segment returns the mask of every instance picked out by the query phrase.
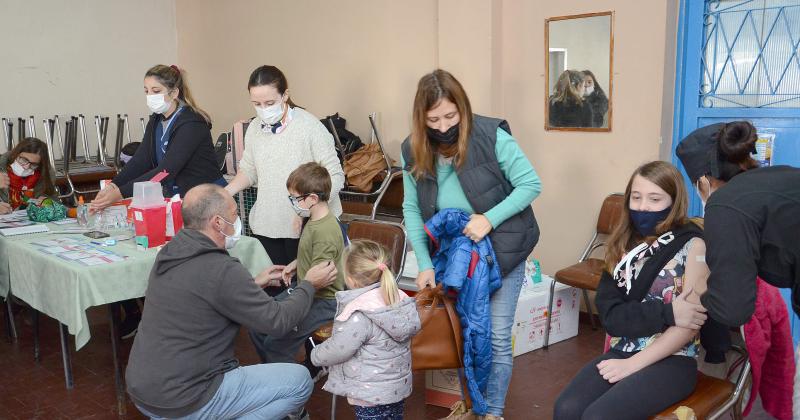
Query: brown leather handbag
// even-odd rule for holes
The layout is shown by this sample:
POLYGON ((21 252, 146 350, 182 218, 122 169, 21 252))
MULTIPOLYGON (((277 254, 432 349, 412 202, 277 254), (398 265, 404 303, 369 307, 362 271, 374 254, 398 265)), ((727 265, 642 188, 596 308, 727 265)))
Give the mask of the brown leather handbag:
POLYGON ((441 284, 434 288, 426 288, 418 292, 415 298, 421 325, 420 331, 411 340, 412 370, 427 370, 459 368, 463 367, 462 333, 459 318, 455 310, 453 300, 443 293, 441 284))

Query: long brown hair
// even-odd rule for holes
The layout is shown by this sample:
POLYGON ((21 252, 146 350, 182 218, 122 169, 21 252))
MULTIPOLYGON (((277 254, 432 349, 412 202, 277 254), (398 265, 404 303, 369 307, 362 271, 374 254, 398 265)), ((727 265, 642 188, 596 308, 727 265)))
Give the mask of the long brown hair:
POLYGON ((154 76, 159 82, 170 90, 179 89, 178 99, 184 102, 193 110, 200 115, 207 122, 212 122, 209 114, 199 107, 191 94, 186 78, 185 70, 181 70, 176 66, 170 66, 158 64, 146 71, 145 78, 154 76))
POLYGON ((418 179, 425 174, 434 174, 434 147, 428 137, 426 120, 428 111, 436 107, 444 98, 455 104, 460 116, 458 139, 455 146, 454 160, 456 168, 460 168, 466 159, 468 140, 472 127, 472 112, 469 100, 462 86, 452 74, 442 69, 438 69, 423 76, 419 81, 412 112, 411 147, 414 160, 413 175, 418 179))
MULTIPOLYGON (((253 87, 269 85, 274 87, 282 97, 288 89, 288 80, 282 71, 275 66, 267 65, 262 65, 254 70, 251 74, 248 81, 248 91, 253 87)), ((292 100, 291 95, 286 102, 291 108, 298 107, 292 100)))
POLYGON ((572 70, 565 70, 559 77, 556 83, 555 92, 550 97, 550 103, 565 102, 572 102, 580 104, 584 101, 582 95, 578 90, 578 85, 584 83, 583 74, 580 72, 572 70))
POLYGON ((349 278, 361 288, 379 282, 384 302, 388 305, 392 305, 399 300, 399 291, 394 276, 389 267, 389 254, 383 246, 371 240, 352 240, 350 244, 345 250, 342 257, 344 264, 345 276, 349 278))
POLYGON ((607 241, 605 259, 605 264, 608 271, 612 271, 625 254, 637 244, 646 241, 650 243, 658 236, 670 230, 688 223, 687 213, 688 201, 686 189, 681 174, 672 164, 662 161, 654 161, 645 164, 636 169, 630 177, 625 191, 624 202, 626 209, 623 213, 622 220, 615 228, 607 241), (644 238, 636 231, 630 218, 629 205, 633 180, 636 176, 640 176, 655 184, 670 196, 672 200, 672 208, 667 218, 656 226, 655 236, 644 238))
POLYGON ((40 173, 40 178, 43 182, 44 188, 43 194, 50 197, 55 196, 56 194, 54 183, 54 179, 51 172, 51 163, 49 159, 49 155, 46 143, 37 138, 29 137, 19 142, 8 154, 7 164, 10 165, 19 157, 21 153, 30 153, 38 155, 40 159, 38 166, 40 173))

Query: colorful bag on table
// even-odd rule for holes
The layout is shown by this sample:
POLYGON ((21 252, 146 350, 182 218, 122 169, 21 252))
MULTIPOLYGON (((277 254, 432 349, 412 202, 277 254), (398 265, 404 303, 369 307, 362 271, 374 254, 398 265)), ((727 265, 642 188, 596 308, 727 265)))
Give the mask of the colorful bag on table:
POLYGON ((30 202, 27 208, 27 215, 31 221, 46 223, 44 222, 51 222, 61 220, 67 218, 67 208, 60 203, 49 198, 45 198, 40 205, 31 204, 30 202))

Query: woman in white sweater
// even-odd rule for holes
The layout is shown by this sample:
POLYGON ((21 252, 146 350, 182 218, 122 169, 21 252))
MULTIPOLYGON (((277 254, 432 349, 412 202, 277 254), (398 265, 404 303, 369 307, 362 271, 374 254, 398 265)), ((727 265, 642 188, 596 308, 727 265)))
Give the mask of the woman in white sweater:
POLYGON ((331 211, 338 217, 342 212, 339 193, 344 184, 345 176, 337 156, 332 136, 315 116, 294 104, 289 97, 287 78, 277 67, 264 65, 254 70, 249 79, 248 88, 251 100, 257 115, 249 125, 245 135, 245 147, 237 175, 225 188, 233 195, 250 186, 257 186, 257 198, 249 216, 250 229, 260 241, 274 264, 285 265, 296 259, 299 234, 300 219, 289 202, 286 181, 290 173, 300 165, 312 161, 317 162, 326 168, 331 175, 332 189, 329 204, 331 211))

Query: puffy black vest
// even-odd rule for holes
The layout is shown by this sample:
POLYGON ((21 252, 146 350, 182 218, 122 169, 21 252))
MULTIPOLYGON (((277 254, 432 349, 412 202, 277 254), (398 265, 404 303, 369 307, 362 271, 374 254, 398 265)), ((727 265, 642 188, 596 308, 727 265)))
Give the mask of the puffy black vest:
MULTIPOLYGON (((470 134, 467 152, 467 158, 461 168, 457 170, 458 179, 470 204, 477 213, 483 214, 498 204, 511 194, 513 187, 501 171, 495 151, 498 127, 511 134, 507 121, 473 114, 473 126, 470 134)), ((489 234, 503 277, 529 256, 538 241, 540 232, 532 208, 528 206, 492 230, 489 234)), ((418 201, 424 221, 429 220, 436 212, 436 202, 438 191, 438 185, 434 174, 424 174, 417 182, 418 201)), ((410 173, 414 163, 409 136, 402 144, 402 152, 405 165, 404 169, 410 173)))

